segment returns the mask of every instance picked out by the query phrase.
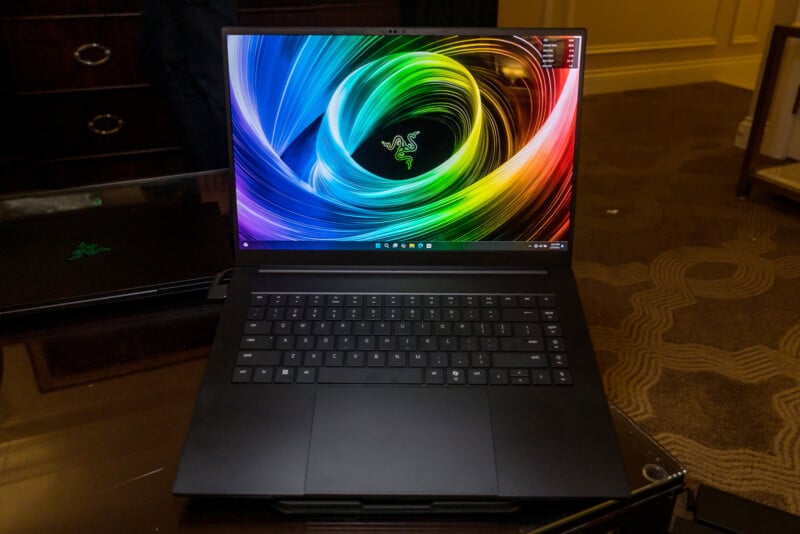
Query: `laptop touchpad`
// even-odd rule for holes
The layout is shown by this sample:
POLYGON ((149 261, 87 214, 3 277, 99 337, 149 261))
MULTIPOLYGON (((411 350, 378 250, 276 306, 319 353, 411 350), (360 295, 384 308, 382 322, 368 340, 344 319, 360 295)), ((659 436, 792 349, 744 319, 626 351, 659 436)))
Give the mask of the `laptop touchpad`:
POLYGON ((306 494, 379 495, 493 496, 498 493, 487 393, 484 389, 456 387, 338 386, 318 386, 306 482, 306 494))

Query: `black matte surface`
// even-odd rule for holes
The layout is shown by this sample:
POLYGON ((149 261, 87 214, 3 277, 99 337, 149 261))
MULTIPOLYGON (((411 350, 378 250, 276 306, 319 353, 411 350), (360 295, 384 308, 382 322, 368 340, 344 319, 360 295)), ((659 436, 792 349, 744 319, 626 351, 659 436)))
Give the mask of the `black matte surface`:
POLYGON ((449 496, 459 495, 496 496, 497 490, 486 388, 398 387, 319 386, 317 397, 305 492, 311 494, 449 496))

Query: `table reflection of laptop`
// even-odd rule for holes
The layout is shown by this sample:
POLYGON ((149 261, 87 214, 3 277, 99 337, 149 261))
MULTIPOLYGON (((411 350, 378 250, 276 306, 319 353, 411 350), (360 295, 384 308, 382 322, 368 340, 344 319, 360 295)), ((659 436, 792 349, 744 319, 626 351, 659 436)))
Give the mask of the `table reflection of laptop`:
POLYGON ((227 181, 222 174, 183 176, 0 198, 0 246, 3 252, 0 262, 0 316, 10 316, 165 295, 207 289, 216 273, 232 266, 225 194, 227 181))

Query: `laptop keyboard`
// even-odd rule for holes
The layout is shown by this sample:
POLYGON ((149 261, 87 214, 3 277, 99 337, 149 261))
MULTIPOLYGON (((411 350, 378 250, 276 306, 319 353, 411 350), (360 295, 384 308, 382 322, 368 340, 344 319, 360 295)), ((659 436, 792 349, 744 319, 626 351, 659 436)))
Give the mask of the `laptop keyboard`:
POLYGON ((418 294, 381 295, 377 294, 316 294, 252 293, 232 379, 236 383, 421 384, 441 386, 479 385, 484 386, 514 385, 518 386, 569 385, 573 383, 554 295, 418 294))

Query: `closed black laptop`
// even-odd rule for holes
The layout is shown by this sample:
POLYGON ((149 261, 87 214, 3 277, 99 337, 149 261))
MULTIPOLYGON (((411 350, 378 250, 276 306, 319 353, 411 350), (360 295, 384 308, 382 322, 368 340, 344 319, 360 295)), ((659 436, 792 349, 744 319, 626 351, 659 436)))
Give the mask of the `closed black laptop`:
POLYGON ((225 29, 232 162, 235 178, 236 265, 174 484, 175 494, 198 496, 242 496, 270 498, 289 508, 317 503, 411 504, 415 507, 507 505, 535 499, 623 497, 629 490, 571 267, 578 129, 586 35, 580 30, 419 29, 225 29))

